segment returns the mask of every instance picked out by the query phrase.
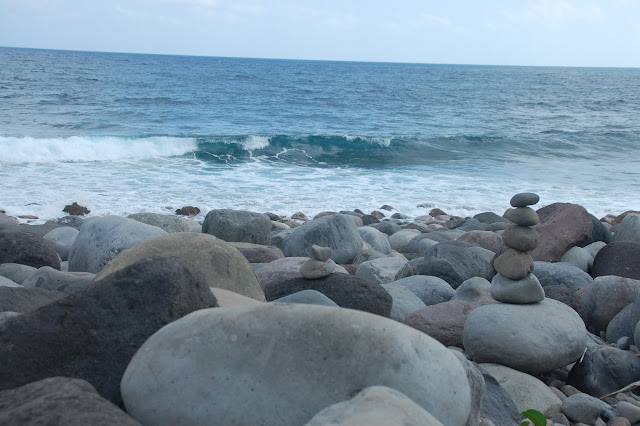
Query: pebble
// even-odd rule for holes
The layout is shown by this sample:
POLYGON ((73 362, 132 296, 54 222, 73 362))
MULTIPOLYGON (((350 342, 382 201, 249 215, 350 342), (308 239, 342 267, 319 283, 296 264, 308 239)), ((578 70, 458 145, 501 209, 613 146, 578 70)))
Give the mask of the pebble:
POLYGON ((301 276, 307 279, 317 279, 325 277, 331 274, 336 269, 336 264, 333 260, 329 259, 325 261, 321 261, 314 259, 310 259, 301 265, 299 272, 301 276))
POLYGON ((545 299, 544 291, 537 278, 533 274, 529 274, 523 278, 518 280, 512 280, 498 273, 491 281, 491 295, 494 299, 505 303, 522 304, 529 304, 539 302, 545 299))

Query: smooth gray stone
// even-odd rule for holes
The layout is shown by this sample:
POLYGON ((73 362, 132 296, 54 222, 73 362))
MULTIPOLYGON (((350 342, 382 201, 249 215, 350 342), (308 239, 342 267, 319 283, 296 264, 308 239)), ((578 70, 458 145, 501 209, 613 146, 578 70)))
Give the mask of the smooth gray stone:
POLYGON ((554 263, 538 261, 534 261, 534 268, 533 272, 536 276, 543 287, 554 285, 561 285, 566 287, 575 292, 593 283, 593 279, 590 275, 578 268, 567 263, 560 262, 554 263))
POLYGON ((106 216, 89 221, 85 221, 71 248, 69 255, 69 272, 86 272, 97 273, 111 260, 121 252, 147 239, 167 234, 165 230, 130 219, 117 216, 106 216))
POLYGON ((497 380, 482 367, 478 366, 483 376, 485 384, 485 390, 482 402, 480 415, 482 419, 491 421, 496 425, 520 425, 521 414, 516 404, 510 395, 500 384, 497 380))
POLYGON ((464 368, 452 353, 430 337, 394 321, 358 311, 309 305, 283 304, 259 304, 245 307, 203 309, 175 321, 149 338, 130 362, 120 385, 127 412, 143 424, 206 424, 217 418, 228 424, 304 424, 322 409, 350 398, 364 388, 375 385, 387 386, 403 393, 444 424, 453 426, 466 424, 471 408, 471 392, 464 368))
POLYGON ((414 274, 406 258, 401 258, 393 257, 378 258, 361 263, 357 268, 355 275, 370 283, 383 284, 390 283, 414 274))
POLYGON ((0 265, 0 276, 7 278, 20 285, 24 280, 37 271, 37 268, 31 266, 14 263, 4 263, 0 265))
POLYGON ((539 195, 529 192, 521 193, 516 194, 511 198, 510 203, 512 207, 524 207, 537 204, 540 199, 539 195))
POLYGON ((335 262, 333 260, 329 259, 325 261, 322 261, 314 259, 310 259, 301 265, 299 272, 302 277, 308 279, 317 279, 325 277, 331 274, 335 270, 336 266, 335 262))
POLYGON ((484 305, 473 310, 466 321, 463 332, 463 344, 470 358, 476 362, 489 362, 504 365, 534 375, 545 373, 567 365, 577 360, 583 353, 586 346, 587 334, 583 321, 574 310, 560 302, 550 299, 546 299, 541 302, 533 304, 516 305, 501 303, 484 305))
POLYGON ((426 233, 418 234, 413 237, 405 247, 406 252, 411 253, 422 253, 429 247, 434 245, 438 243, 438 242, 429 238, 430 231, 426 233))
POLYGON ((539 219, 538 215, 535 210, 528 207, 518 207, 508 211, 505 215, 505 219, 506 218, 515 224, 521 226, 533 226, 539 223, 539 219))
POLYGON ((621 337, 615 342, 616 348, 623 350, 629 350, 630 348, 631 342, 631 338, 627 336, 622 336, 624 337, 621 337))
POLYGON ((494 300, 491 295, 491 283, 486 279, 479 277, 473 277, 467 280, 466 280, 456 289, 456 293, 451 300, 465 301, 467 302, 486 301, 490 301, 494 300))
POLYGON ((3 276, 0 276, 0 286, 5 287, 21 287, 23 286, 3 276))
POLYGON ((181 232, 191 232, 192 230, 180 217, 172 215, 161 214, 148 212, 138 213, 128 215, 127 217, 149 225, 156 226, 164 230, 168 233, 181 232))
POLYGON ((363 250, 356 256, 352 262, 353 264, 358 265, 364 262, 375 259, 380 258, 386 257, 386 255, 373 249, 368 249, 363 250))
POLYGON ((495 271, 491 264, 491 260, 495 254, 491 251, 469 243, 454 241, 443 242, 430 248, 425 251, 423 261, 418 265, 416 273, 422 275, 428 275, 440 277, 446 281, 455 289, 463 282, 468 279, 477 276, 490 280, 495 275, 495 271))
POLYGON ((332 254, 331 248, 327 247, 323 247, 316 245, 312 245, 311 248, 312 257, 316 260, 321 261, 326 261, 330 259, 332 254))
POLYGON ((401 285, 394 283, 390 283, 388 284, 382 284, 382 286, 391 296, 393 301, 391 311, 390 318, 396 321, 402 322, 412 313, 426 306, 421 299, 407 288, 401 285))
POLYGON ((585 272, 589 272, 594 260, 588 251, 580 247, 575 246, 570 249, 560 258, 560 262, 564 262, 577 267, 585 272))
POLYGON ((480 221, 474 218, 469 218, 451 228, 459 231, 463 231, 467 232, 477 230, 483 231, 484 227, 480 221))
POLYGON ((594 279, 593 284, 589 286, 580 294, 580 298, 585 305, 587 312, 587 319, 586 324, 588 329, 593 332, 598 333, 606 330, 609 323, 614 317, 628 305, 634 302, 640 293, 640 280, 636 280, 615 276, 600 276, 594 279))
POLYGON ((331 405, 317 413, 305 426, 348 425, 369 425, 374 424, 424 426, 443 426, 442 423, 406 396, 394 389, 383 386, 371 386, 363 390, 351 399, 331 405))
POLYGON ((325 295, 317 291, 313 290, 304 290, 283 297, 272 301, 274 303, 294 303, 316 305, 335 307, 339 306, 333 301, 325 295))
POLYGON ((630 303, 613 317, 609 323, 606 330, 606 341, 613 344, 623 337, 628 337, 633 338, 633 335, 635 323, 632 323, 632 318, 634 303, 630 303))
MULTIPOLYGON (((283 240, 289 235, 293 232, 294 228, 290 228, 292 229, 287 229, 283 230, 277 229, 271 232, 270 243, 271 246, 276 246, 274 247, 282 248, 281 245, 283 240)), ((310 256, 305 256, 308 257, 310 256)))
POLYGON ((420 275, 415 275, 395 281, 389 284, 396 284, 405 287, 418 296, 423 302, 427 306, 433 305, 451 300, 455 296, 456 292, 448 283, 439 277, 420 275))
POLYGON ((264 214, 241 210, 222 209, 219 209, 208 212, 202 225, 202 232, 213 235, 227 242, 244 242, 265 245, 270 245, 271 220, 264 214))
POLYGON ((384 220, 378 224, 370 225, 373 227, 381 232, 382 232, 390 236, 396 232, 402 230, 402 227, 398 224, 390 220, 384 220))
POLYGON ((493 212, 483 212, 472 216, 477 220, 482 223, 488 224, 499 223, 508 223, 507 219, 501 216, 500 216, 493 212))
POLYGON ((471 392, 471 407, 469 416, 466 423, 467 426, 476 425, 479 423, 480 419, 481 406, 485 391, 485 384, 483 374, 477 365, 467 359, 463 353, 455 350, 451 351, 456 357, 464 368, 467 376, 471 392))
POLYGON ((371 248, 385 255, 391 253, 391 246, 388 239, 388 236, 382 232, 370 226, 358 227, 358 231, 363 241, 369 244, 371 248))
POLYGON ((630 423, 635 424, 640 421, 640 407, 637 405, 630 402, 624 401, 620 401, 616 406, 616 410, 620 415, 620 416, 624 417, 628 419, 630 423))
POLYGON ((79 233, 77 228, 66 226, 59 227, 52 230, 43 236, 45 240, 50 242, 60 257, 62 261, 68 261, 70 249, 79 233))
POLYGON ((313 244, 332 249, 332 259, 339 264, 350 264, 362 249, 363 241, 351 217, 343 214, 334 214, 309 221, 303 225, 296 228, 282 241, 281 247, 286 257, 311 257, 310 249, 313 244))
POLYGON ((512 280, 496 273, 491 282, 491 297, 495 300, 506 303, 521 304, 529 304, 542 301, 545 297, 544 291, 538 280, 534 274, 530 274, 523 278, 518 280, 512 280))
POLYGON ((40 288, 48 290, 63 292, 69 294, 78 292, 83 290, 91 284, 97 274, 82 272, 64 272, 56 270, 50 267, 45 266, 40 268, 32 275, 23 282, 23 287, 40 288))
POLYGON ((585 393, 578 393, 568 397, 562 401, 562 413, 566 415, 572 422, 581 422, 587 424, 593 424, 598 419, 603 408, 603 403, 604 402, 585 393))
POLYGON ((388 237, 389 242, 391 249, 400 252, 408 252, 408 246, 412 239, 417 236, 421 235, 420 231, 413 229, 403 229, 403 230, 396 232, 392 235, 388 237))
POLYGON ((584 392, 598 398, 602 396, 616 391, 640 379, 640 358, 630 351, 625 351, 612 347, 599 345, 590 347, 581 362, 576 363, 569 372, 567 383, 584 392))
POLYGON ((502 239, 505 246, 522 251, 530 251, 536 248, 539 243, 539 233, 533 228, 526 226, 511 225, 506 228, 502 234, 502 239))
POLYGON ((635 213, 631 213, 626 215, 622 221, 615 227, 615 231, 613 235, 612 242, 628 241, 633 242, 640 242, 640 214, 635 213))
POLYGON ((519 280, 524 278, 532 272, 534 267, 533 260, 528 252, 516 250, 512 248, 509 248, 493 260, 493 266, 497 273, 511 280, 519 280))
POLYGON ((602 242, 606 244, 610 243, 612 240, 612 235, 608 227, 611 225, 601 222, 598 218, 591 214, 589 214, 593 225, 593 228, 590 236, 587 237, 584 241, 579 244, 580 247, 584 247, 591 244, 595 242, 602 242))

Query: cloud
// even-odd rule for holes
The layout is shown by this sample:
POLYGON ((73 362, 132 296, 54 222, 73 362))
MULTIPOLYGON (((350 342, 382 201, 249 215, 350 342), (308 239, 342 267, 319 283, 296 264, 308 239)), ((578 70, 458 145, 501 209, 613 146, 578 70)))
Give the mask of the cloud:
POLYGON ((598 5, 592 3, 588 4, 581 2, 562 0, 538 0, 530 3, 527 13, 527 17, 531 19, 540 20, 549 23, 555 23, 563 21, 593 21, 600 20, 603 15, 602 11, 598 5))
POLYGON ((451 20, 447 17, 446 17, 424 13, 420 15, 424 24, 430 25, 451 26, 451 20))

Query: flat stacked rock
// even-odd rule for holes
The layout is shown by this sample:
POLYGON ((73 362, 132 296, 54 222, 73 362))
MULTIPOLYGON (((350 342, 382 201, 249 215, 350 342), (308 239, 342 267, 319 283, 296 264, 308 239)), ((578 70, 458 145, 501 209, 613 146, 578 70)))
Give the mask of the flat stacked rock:
POLYGON ((332 251, 330 247, 323 247, 316 245, 312 245, 311 252, 313 257, 301 265, 300 270, 300 274, 303 278, 310 279, 318 279, 323 278, 333 273, 336 267, 336 263, 331 259, 332 251))
POLYGON ((544 291, 536 276, 532 274, 534 264, 530 252, 535 249, 538 244, 539 239, 537 231, 531 227, 540 222, 537 213, 529 205, 535 205, 539 200, 539 195, 532 193, 519 193, 512 197, 510 204, 515 208, 507 211, 506 218, 515 224, 505 230, 502 236, 504 244, 508 250, 495 259, 494 266, 497 273, 492 280, 491 289, 491 295, 495 300, 506 303, 522 304, 537 303, 544 299, 544 291))

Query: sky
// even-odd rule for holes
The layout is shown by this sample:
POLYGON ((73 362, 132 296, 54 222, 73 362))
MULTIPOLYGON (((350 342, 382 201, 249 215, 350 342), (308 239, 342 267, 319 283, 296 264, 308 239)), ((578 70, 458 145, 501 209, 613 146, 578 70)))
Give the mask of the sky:
POLYGON ((363 61, 465 64, 624 67, 640 67, 640 0, 311 0, 0 0, 0 46, 119 52, 242 57, 363 61))

